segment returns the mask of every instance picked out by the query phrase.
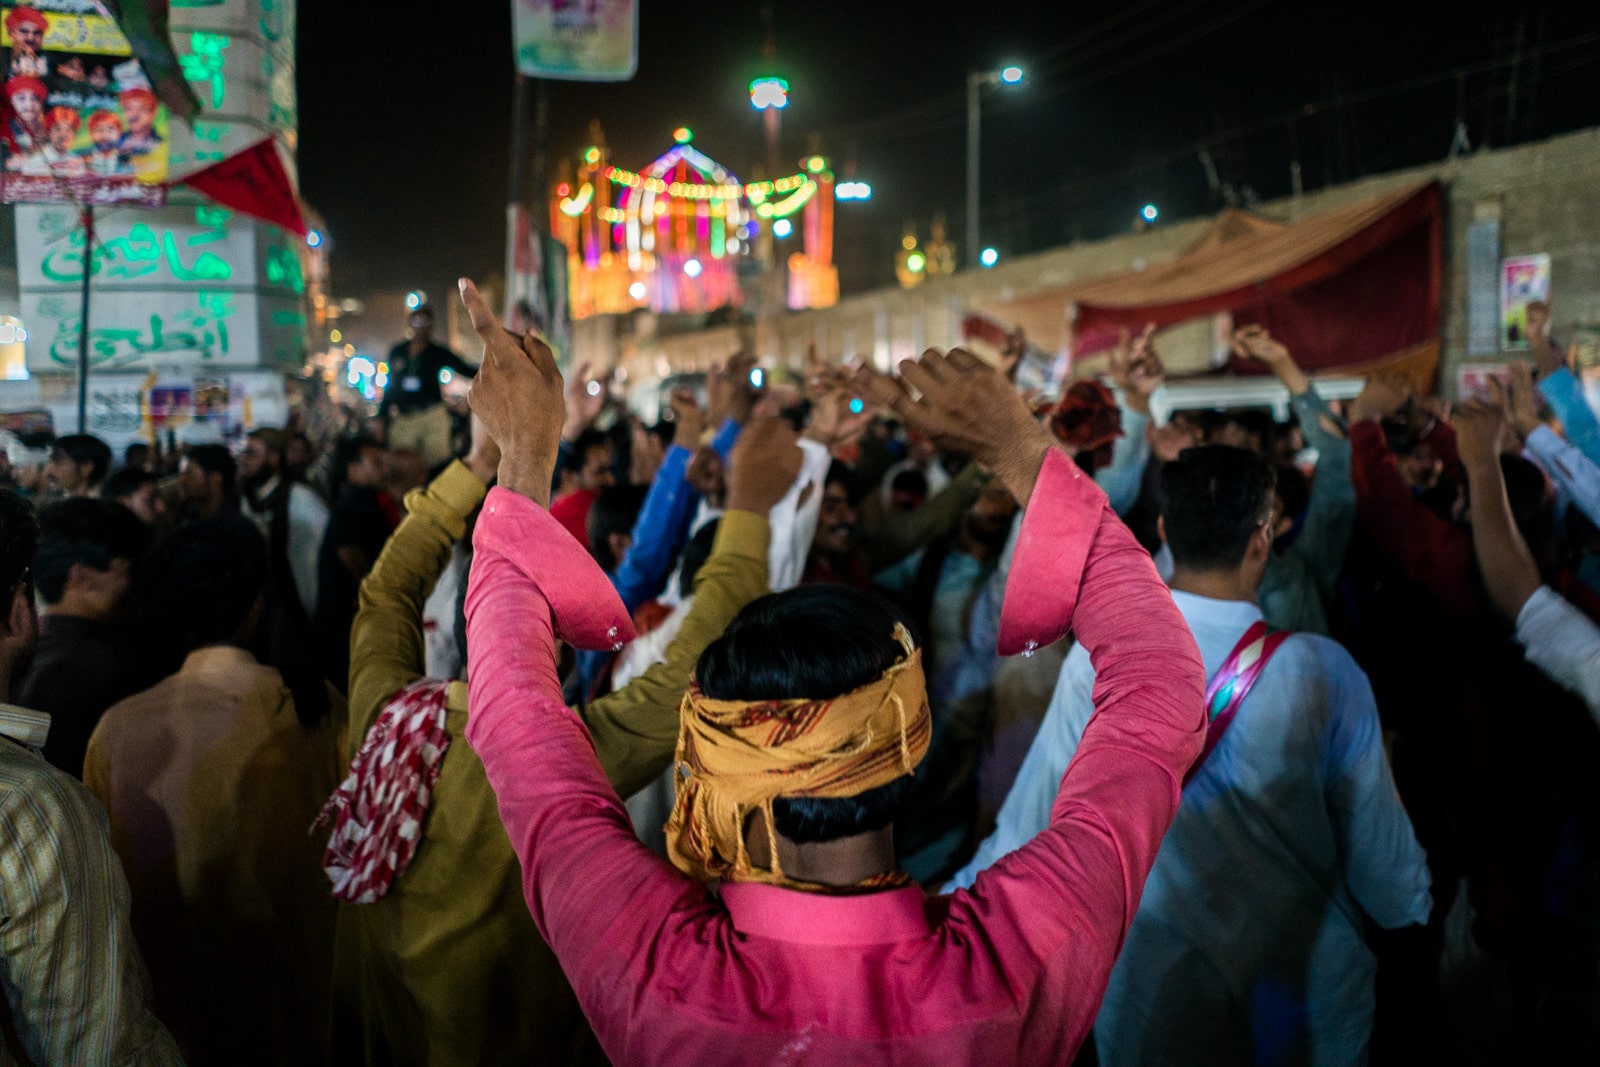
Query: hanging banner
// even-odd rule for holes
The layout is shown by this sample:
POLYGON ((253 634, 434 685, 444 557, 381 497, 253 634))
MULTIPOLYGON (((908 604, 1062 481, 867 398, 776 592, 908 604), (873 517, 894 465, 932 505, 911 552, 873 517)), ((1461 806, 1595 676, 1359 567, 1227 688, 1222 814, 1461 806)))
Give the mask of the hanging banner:
POLYGON ((92 204, 134 203, 155 207, 164 203, 168 163, 168 114, 115 22, 97 0, 0 0, 0 39, 6 71, 3 91, 5 163, 0 173, 0 198, 7 202, 83 203, 92 204))
POLYGON ((1503 350, 1529 350, 1530 343, 1527 331, 1527 306, 1533 302, 1548 302, 1550 297, 1551 261, 1549 254, 1507 258, 1503 261, 1501 275, 1501 329, 1503 350))
POLYGON ((636 0, 512 0, 513 30, 516 66, 523 75, 537 78, 580 81, 625 81, 633 77, 637 68, 638 6, 636 0))

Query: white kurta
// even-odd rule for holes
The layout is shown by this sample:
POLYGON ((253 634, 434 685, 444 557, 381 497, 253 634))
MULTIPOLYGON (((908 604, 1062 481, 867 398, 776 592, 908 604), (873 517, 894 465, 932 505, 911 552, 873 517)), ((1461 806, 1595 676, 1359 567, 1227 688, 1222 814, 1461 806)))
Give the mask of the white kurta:
MULTIPOLYGON (((1327 638, 1297 634, 1283 643, 1252 689, 1217 747, 1184 790, 1182 806, 1162 845, 1107 991, 1094 1033, 1104 1065, 1184 1063, 1364 1063, 1372 1022, 1375 961, 1364 944, 1362 911, 1386 929, 1427 921, 1431 903, 1425 858, 1392 783, 1369 682, 1344 649, 1327 638)), ((1046 826, 1059 784, 1092 712, 1093 667, 1082 648, 1070 652, 1044 721, 991 836, 952 884, 970 885, 977 872, 1021 846, 1046 826)), ((1216 600, 1173 592, 1212 677, 1260 613, 1254 603, 1216 600)))

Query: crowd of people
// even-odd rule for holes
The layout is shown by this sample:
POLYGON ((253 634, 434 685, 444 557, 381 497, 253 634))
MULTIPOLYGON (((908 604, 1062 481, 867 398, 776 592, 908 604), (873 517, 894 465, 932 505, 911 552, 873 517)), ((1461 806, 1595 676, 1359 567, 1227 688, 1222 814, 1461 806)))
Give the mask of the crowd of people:
POLYGON ((32 1064, 941 1063, 1263 1064, 1397 1062, 1596 1062, 1600 1044, 1600 421, 1537 305, 1531 357, 1453 408, 1409 380, 1377 375, 1348 405, 1330 404, 1268 330, 1241 326, 1233 348, 1287 388, 1290 422, 1254 410, 1152 414, 1166 375, 1152 329, 1123 336, 1104 372, 1045 402, 1015 386, 1016 347, 991 364, 959 349, 906 362, 893 377, 813 355, 802 373, 757 383, 755 358, 737 354, 646 425, 581 367, 565 381, 540 336, 505 332, 468 282, 462 296, 485 351, 476 365, 435 344, 421 310, 373 433, 316 443, 295 428, 254 430, 240 445, 112 451, 88 434, 11 444, 0 490, 0 826, 5 1048, 32 1064), (473 375, 470 421, 450 417, 438 383, 473 375))

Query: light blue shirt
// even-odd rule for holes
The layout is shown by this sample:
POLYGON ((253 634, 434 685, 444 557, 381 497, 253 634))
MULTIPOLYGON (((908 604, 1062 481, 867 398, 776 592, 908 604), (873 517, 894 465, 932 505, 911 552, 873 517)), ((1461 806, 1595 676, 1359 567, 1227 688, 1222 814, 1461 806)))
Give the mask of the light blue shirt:
MULTIPOLYGON (((1351 1064, 1364 1062, 1372 1023, 1375 962, 1363 941, 1363 911, 1385 929, 1426 922, 1430 911, 1429 873, 1386 762, 1371 685, 1345 649, 1325 637, 1296 634, 1280 645, 1219 743, 1185 789, 1178 814, 1162 845, 1108 987, 1094 1033, 1102 1065, 1193 1063, 1199 1049, 1207 1063, 1274 1063, 1351 1064)), ((1093 666, 1081 646, 1069 652, 1045 719, 990 837, 951 885, 970 886, 977 873, 1044 830, 1063 775, 1092 713, 1093 666)), ((1215 600, 1173 591, 1212 677, 1260 613, 1254 603, 1215 600)))

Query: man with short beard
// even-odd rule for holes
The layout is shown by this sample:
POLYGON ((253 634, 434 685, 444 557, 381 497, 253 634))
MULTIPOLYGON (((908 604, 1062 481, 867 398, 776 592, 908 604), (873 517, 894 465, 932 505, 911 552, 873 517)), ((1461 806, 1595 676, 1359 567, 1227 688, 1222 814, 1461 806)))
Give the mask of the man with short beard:
POLYGON ((294 587, 307 618, 313 617, 317 607, 319 551, 330 512, 314 489, 283 474, 283 450, 287 440, 281 431, 265 427, 250 433, 238 464, 241 511, 259 527, 269 543, 275 568, 284 563, 292 574, 294 587))

